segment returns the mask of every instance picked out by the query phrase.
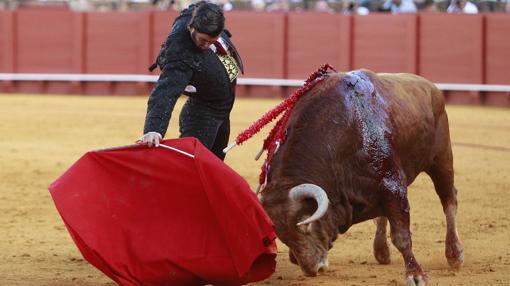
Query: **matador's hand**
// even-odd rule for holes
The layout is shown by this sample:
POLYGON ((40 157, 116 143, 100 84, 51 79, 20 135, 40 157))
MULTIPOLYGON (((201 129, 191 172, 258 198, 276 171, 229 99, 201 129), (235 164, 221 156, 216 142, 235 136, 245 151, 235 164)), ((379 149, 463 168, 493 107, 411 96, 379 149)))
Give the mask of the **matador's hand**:
POLYGON ((138 144, 146 144, 150 147, 158 147, 159 145, 159 143, 162 138, 161 134, 157 132, 149 132, 145 134, 144 134, 140 139, 135 142, 138 144))

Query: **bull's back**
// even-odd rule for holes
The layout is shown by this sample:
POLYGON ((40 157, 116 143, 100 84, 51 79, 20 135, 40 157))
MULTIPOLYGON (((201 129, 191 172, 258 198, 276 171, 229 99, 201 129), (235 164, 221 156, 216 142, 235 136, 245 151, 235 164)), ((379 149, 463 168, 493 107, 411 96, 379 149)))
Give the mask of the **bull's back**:
POLYGON ((406 104, 414 105, 422 111, 432 112, 435 117, 439 117, 445 110, 445 102, 441 91, 437 88, 435 84, 428 80, 418 75, 406 73, 379 73, 378 76, 382 83, 393 95, 397 100, 401 100, 400 104, 406 104))

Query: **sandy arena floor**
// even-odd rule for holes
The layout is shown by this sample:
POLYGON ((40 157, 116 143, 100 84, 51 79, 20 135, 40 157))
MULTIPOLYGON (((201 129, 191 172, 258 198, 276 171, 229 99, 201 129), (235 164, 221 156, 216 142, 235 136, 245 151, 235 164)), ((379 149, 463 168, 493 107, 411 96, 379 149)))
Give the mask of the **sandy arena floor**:
MULTIPOLYGON (((20 285, 87 286, 116 285, 84 260, 68 235, 46 187, 86 151, 104 147, 129 144, 141 135, 146 104, 146 97, 101 97, 0 95, 0 214, 0 285, 20 285)), ((429 275, 429 285, 510 285, 510 109, 448 106, 456 172, 456 185, 459 190, 458 224, 460 236, 465 248, 465 265, 458 271, 449 270, 444 255, 445 221, 439 201, 427 176, 420 176, 410 188, 411 216, 415 256, 429 275)), ((393 261, 389 266, 378 265, 372 255, 371 247, 375 225, 370 221, 352 227, 347 234, 340 236, 330 254, 330 270, 314 278, 303 277, 298 268, 289 262, 286 247, 280 244, 276 273, 269 279, 253 285, 404 285, 404 269, 402 259, 395 248, 391 248, 393 261)), ((262 142, 262 134, 228 153, 226 162, 246 178, 251 185, 255 187, 261 163, 253 160, 262 142)), ((279 100, 238 99, 232 115, 233 136, 276 104, 279 100)), ((168 137, 177 137, 176 121, 172 120, 168 137)), ((174 113, 175 119, 182 100, 174 113)))

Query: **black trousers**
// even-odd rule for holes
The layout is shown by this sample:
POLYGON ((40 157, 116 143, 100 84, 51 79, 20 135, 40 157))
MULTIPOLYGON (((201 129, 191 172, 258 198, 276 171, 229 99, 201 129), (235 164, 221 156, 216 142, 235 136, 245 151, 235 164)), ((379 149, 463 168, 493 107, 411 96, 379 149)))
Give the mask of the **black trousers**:
POLYGON ((223 150, 228 144, 230 132, 230 125, 229 114, 219 115, 212 111, 208 107, 198 104, 193 100, 188 100, 182 109, 179 120, 180 130, 180 137, 195 137, 205 146, 215 154, 219 159, 223 161, 225 157, 223 150))

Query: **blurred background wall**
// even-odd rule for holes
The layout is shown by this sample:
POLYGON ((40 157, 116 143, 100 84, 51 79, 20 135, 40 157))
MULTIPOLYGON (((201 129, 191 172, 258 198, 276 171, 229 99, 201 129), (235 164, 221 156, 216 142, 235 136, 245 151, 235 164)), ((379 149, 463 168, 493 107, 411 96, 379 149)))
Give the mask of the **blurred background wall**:
MULTIPOLYGON (((246 71, 243 78, 304 79, 324 63, 329 63, 339 71, 367 68, 377 72, 408 72, 422 75, 436 83, 492 84, 510 85, 510 13, 454 14, 427 12, 397 14, 372 12, 368 15, 311 11, 260 11, 236 9, 226 12, 227 27, 231 32, 245 63, 246 71)), ((66 6, 29 6, 0 10, 0 73, 141 74, 150 74, 146 68, 153 62, 179 10, 142 9, 119 11, 76 11, 66 6)), ((82 94, 148 94, 153 84, 144 82, 12 81, 0 81, 0 92, 82 94)), ((451 103, 478 103, 510 106, 509 92, 449 91, 446 96, 451 103)), ((238 92, 241 96, 287 96, 295 88, 280 86, 255 86, 241 85, 238 92)))

